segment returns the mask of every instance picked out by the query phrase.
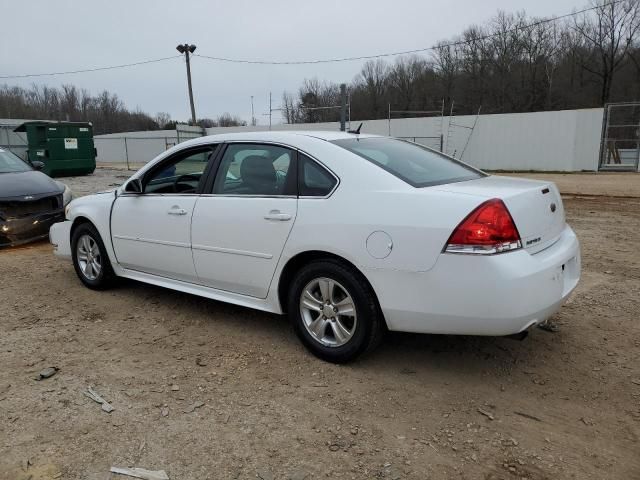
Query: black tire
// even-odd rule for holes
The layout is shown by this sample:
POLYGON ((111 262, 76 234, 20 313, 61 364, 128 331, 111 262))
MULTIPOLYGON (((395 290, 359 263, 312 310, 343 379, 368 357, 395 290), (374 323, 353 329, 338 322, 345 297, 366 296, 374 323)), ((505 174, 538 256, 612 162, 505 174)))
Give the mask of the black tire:
MULTIPOLYGON (((304 345, 316 356, 323 360, 334 363, 346 363, 352 361, 362 354, 378 345, 385 330, 385 323, 375 296, 370 286, 361 274, 353 268, 333 259, 327 259, 313 262, 303 267, 298 271, 289 288, 288 301, 288 315, 296 333, 304 345), (355 307, 357 322, 353 322, 353 330, 350 338, 346 343, 336 346, 329 346, 322 343, 311 334, 306 325, 300 305, 304 289, 316 280, 322 278, 330 279, 338 283, 352 299, 355 307)), ((332 328, 328 328, 330 337, 332 328)))
POLYGON ((71 242, 72 257, 74 268, 78 277, 85 286, 91 289, 98 290, 102 290, 110 287, 115 279, 115 275, 111 266, 109 258, 103 242, 96 228, 91 223, 83 223, 73 230, 71 242), (99 253, 99 261, 101 268, 95 278, 91 278, 84 273, 80 264, 78 257, 78 242, 85 236, 90 237, 97 246, 99 253))

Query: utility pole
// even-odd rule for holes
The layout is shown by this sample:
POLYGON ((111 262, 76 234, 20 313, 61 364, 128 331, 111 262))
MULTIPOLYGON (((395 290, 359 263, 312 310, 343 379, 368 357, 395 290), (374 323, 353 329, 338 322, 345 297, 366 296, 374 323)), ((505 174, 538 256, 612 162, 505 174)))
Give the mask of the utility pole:
POLYGON ((272 94, 270 91, 269 96, 269 111, 270 112, 262 114, 265 116, 269 116, 269 130, 273 129, 272 128, 272 115, 274 111, 281 111, 284 109, 282 108, 273 108, 272 101, 272 94))
POLYGON ((177 46, 176 48, 181 54, 185 54, 186 62, 187 75, 189 96, 192 121, 192 125, 196 125, 196 117, 193 97, 192 86, 191 74, 190 69, 190 53, 192 53, 196 50, 196 46, 192 44, 190 45, 186 43, 177 46))
POLYGON ((351 93, 349 90, 348 95, 347 101, 348 103, 348 130, 351 130, 351 93))
POLYGON ((251 95, 251 124, 252 126, 256 126, 256 121, 254 113, 254 97, 255 96, 251 95))
POLYGON ((345 131, 346 122, 347 106, 346 84, 342 83, 340 86, 340 131, 345 131))

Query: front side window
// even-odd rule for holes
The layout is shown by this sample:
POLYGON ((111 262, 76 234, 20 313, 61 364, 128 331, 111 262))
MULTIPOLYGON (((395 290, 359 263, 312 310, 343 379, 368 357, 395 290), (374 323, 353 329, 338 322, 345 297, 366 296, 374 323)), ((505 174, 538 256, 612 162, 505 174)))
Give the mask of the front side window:
POLYGON ((145 177, 144 186, 144 193, 176 193, 191 194, 196 193, 201 178, 204 172, 211 155, 212 149, 208 147, 203 149, 193 150, 177 154, 171 161, 162 165, 145 177))
POLYGON ((299 178, 298 182, 299 196, 304 197, 324 197, 330 194, 337 182, 336 178, 323 167, 304 154, 299 154, 299 178))
POLYGON ((272 145, 250 144, 229 144, 222 158, 214 184, 213 193, 229 195, 258 195, 263 196, 295 194, 295 174, 293 169, 295 152, 283 147, 272 145))
POLYGON ((431 149, 399 139, 379 137, 369 138, 351 138, 331 142, 354 153, 378 166, 409 184, 415 187, 423 187, 476 179, 487 175, 482 172, 431 149))
POLYGON ((9 173, 26 172, 32 170, 30 166, 14 154, 11 152, 0 149, 0 173, 9 173))

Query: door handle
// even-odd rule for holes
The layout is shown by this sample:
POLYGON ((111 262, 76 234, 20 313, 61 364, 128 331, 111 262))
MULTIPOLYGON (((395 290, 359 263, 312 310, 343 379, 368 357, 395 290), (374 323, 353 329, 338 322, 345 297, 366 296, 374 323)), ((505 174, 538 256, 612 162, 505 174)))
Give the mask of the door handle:
POLYGON ((291 220, 292 216, 289 214, 280 212, 279 210, 271 210, 268 214, 264 216, 265 221, 266 220, 275 221, 287 221, 291 220))
POLYGON ((167 213, 171 215, 185 215, 187 214, 187 210, 180 208, 177 206, 173 206, 167 213))

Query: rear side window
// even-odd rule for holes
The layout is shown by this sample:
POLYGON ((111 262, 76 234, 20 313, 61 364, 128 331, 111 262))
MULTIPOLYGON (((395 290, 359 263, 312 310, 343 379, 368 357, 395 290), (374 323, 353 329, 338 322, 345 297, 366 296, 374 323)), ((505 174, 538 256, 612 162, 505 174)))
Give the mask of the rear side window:
POLYGON ((304 154, 300 153, 299 156, 298 184, 299 196, 306 197, 323 197, 329 195, 335 186, 337 182, 336 178, 323 167, 304 154))
POLYGON ((411 185, 415 187, 423 187, 476 179, 487 175, 480 171, 435 151, 419 145, 398 139, 374 137, 376 138, 352 138, 333 141, 333 143, 348 150, 373 163, 411 185))
POLYGON ((222 158, 214 184, 213 194, 266 196, 295 195, 295 185, 296 181, 295 168, 291 168, 294 164, 295 152, 287 148, 274 145, 260 144, 247 144, 240 143, 228 145, 222 158))

